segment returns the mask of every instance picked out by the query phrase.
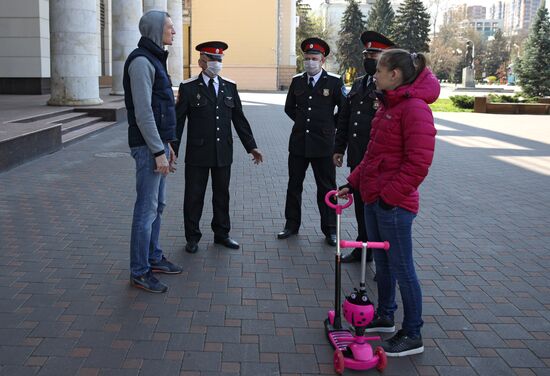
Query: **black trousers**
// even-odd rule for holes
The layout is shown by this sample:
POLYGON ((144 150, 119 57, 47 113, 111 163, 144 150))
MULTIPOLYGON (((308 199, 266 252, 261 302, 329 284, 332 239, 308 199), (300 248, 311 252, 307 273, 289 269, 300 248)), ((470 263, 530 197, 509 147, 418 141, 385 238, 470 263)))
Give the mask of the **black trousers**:
POLYGON ((316 182, 317 190, 317 204, 319 209, 321 220, 321 230, 326 236, 336 233, 336 215, 334 210, 328 207, 325 203, 324 198, 327 192, 336 188, 335 171, 335 167, 331 157, 311 158, 289 154, 288 163, 289 178, 287 191, 285 211, 286 223, 285 228, 298 231, 301 223, 301 213, 303 184, 308 166, 311 164, 316 182))
MULTIPOLYGON (((366 242, 368 240, 367 236, 365 220, 364 213, 364 202, 363 202, 358 188, 353 195, 354 203, 355 213, 358 229, 358 235, 356 239, 358 241, 366 242)), ((349 167, 351 172, 358 166, 349 167)))
POLYGON ((214 233, 215 238, 224 239, 229 236, 230 227, 229 206, 229 189, 231 170, 231 166, 217 167, 204 167, 185 164, 185 182, 184 205, 183 207, 185 234, 187 241, 199 241, 202 235, 199 226, 203 209, 205 193, 208 181, 209 175, 212 175, 212 195, 213 217, 211 223, 211 227, 214 233))

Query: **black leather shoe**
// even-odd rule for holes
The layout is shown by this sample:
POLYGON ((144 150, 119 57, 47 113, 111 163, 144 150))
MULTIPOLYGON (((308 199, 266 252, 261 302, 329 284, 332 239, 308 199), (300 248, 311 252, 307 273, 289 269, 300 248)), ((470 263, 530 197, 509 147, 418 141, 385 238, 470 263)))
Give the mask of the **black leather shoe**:
POLYGON ((224 246, 231 249, 239 249, 240 247, 239 243, 229 237, 223 239, 217 238, 214 239, 214 243, 223 245, 224 246))
POLYGON ((293 235, 299 234, 297 230, 293 230, 286 228, 285 229, 277 234, 277 238, 280 239, 286 239, 293 235))
POLYGON ((368 248, 367 250, 366 259, 367 264, 368 262, 372 262, 373 260, 373 253, 372 249, 368 248))
POLYGON ((361 260, 361 250, 358 251, 358 250, 356 247, 353 251, 348 254, 341 257, 341 262, 344 263, 349 263, 360 262, 361 260))
POLYGON ((198 243, 194 241, 188 241, 185 247, 186 252, 191 253, 196 253, 198 250, 198 243))
MULTIPOLYGON (((361 256, 362 248, 355 248, 353 251, 346 255, 341 257, 341 261, 342 263, 346 263, 361 262, 361 256)), ((373 256, 372 249, 367 249, 366 262, 372 262, 373 260, 373 256)))
POLYGON ((325 239, 327 244, 331 246, 336 246, 337 243, 337 239, 335 234, 330 234, 332 235, 327 235, 325 239))

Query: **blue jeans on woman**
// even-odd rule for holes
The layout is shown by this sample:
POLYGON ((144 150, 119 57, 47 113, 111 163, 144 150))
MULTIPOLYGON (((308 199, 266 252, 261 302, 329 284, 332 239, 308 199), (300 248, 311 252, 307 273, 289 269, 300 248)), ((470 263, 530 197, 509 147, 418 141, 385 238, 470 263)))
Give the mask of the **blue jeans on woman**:
POLYGON ((404 311, 404 318, 402 326, 408 336, 414 338, 420 336, 420 330, 423 324, 422 315, 422 297, 420 285, 414 268, 412 240, 412 224, 416 214, 398 207, 388 210, 381 208, 378 202, 365 205, 365 220, 369 241, 388 241, 391 247, 388 251, 377 249, 373 250, 376 267, 376 272, 378 295, 378 302, 377 315, 394 320, 394 314, 397 308, 396 299, 396 281, 399 285, 404 311))
MULTIPOLYGON (((130 254, 130 269, 132 277, 137 277, 147 273, 150 269, 150 265, 149 260, 156 262, 160 261, 162 257, 162 251, 159 244, 159 237, 161 222, 161 215, 166 205, 165 196, 165 176, 154 171, 156 168, 155 158, 147 146, 131 147, 131 154, 135 161, 136 165, 136 189, 137 195, 134 207, 132 226, 131 231, 130 254)), ((168 144, 164 144, 167 157, 169 159, 169 149, 168 144)))

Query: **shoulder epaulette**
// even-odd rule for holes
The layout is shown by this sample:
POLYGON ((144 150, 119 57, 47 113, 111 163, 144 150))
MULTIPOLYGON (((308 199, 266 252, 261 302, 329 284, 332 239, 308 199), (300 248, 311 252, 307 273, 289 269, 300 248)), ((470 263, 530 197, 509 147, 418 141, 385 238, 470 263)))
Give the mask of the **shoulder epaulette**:
POLYGON ((332 73, 327 71, 327 75, 340 79, 341 77, 342 76, 334 73, 332 73))
POLYGON ((192 77, 183 81, 182 80, 182 84, 186 84, 194 81, 198 79, 199 78, 198 74, 197 76, 192 77))
POLYGON ((302 73, 299 73, 293 76, 292 78, 296 78, 301 76, 305 73, 304 72, 300 72, 302 73))
POLYGON ((222 77, 223 80, 228 82, 231 83, 236 84, 236 83, 235 81, 225 77, 222 77))

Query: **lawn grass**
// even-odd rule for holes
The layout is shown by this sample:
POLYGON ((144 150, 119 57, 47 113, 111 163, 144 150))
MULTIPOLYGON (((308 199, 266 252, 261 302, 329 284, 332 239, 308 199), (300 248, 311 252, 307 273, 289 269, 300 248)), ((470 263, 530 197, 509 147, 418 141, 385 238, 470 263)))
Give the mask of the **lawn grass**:
POLYGON ((434 112, 473 112, 473 110, 471 109, 464 109, 456 107, 450 99, 446 99, 440 98, 434 103, 430 105, 431 110, 434 112))

